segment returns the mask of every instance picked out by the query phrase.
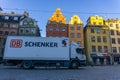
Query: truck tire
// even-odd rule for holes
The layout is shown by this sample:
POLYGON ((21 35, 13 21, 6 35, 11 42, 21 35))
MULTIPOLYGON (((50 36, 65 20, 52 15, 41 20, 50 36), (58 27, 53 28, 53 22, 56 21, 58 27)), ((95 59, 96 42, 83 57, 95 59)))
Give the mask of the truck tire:
POLYGON ((73 69, 78 69, 79 65, 79 62, 77 61, 72 61, 71 64, 70 68, 73 69))
POLYGON ((34 66, 33 65, 32 61, 23 61, 22 63, 22 67, 25 69, 30 69, 34 66))

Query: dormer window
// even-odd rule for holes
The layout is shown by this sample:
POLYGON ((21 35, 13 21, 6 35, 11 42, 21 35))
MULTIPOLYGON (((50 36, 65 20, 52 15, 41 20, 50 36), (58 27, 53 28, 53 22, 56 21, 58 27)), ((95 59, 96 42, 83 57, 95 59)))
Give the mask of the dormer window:
POLYGON ((18 18, 19 17, 14 17, 14 21, 15 19, 17 22, 18 18))
POLYGON ((5 20, 8 20, 9 18, 9 16, 5 16, 5 20))

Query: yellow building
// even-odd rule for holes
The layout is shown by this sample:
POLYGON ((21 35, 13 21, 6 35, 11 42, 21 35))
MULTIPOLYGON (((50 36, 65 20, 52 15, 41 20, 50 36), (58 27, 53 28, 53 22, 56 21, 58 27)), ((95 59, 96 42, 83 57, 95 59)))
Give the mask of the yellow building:
POLYGON ((66 17, 62 15, 62 13, 60 9, 61 8, 57 8, 53 15, 51 16, 49 20, 52 21, 60 23, 58 22, 60 22, 64 24, 66 24, 66 17))
POLYGON ((84 43, 83 32, 83 23, 80 19, 78 15, 73 15, 71 18, 70 22, 69 20, 69 30, 68 28, 69 32, 69 38, 71 43, 72 41, 75 42, 81 46, 79 47, 84 47, 84 43))
POLYGON ((110 35, 111 43, 112 51, 114 59, 114 62, 118 62, 116 63, 120 62, 120 19, 110 19, 106 20, 106 25, 108 25, 110 30, 110 35))
POLYGON ((109 54, 111 49, 110 48, 110 41, 109 30, 108 26, 106 26, 102 17, 100 16, 90 16, 88 20, 87 19, 87 24, 84 29, 85 46, 85 48, 87 60, 89 63, 89 61, 93 61, 95 65, 96 64, 103 64, 107 63, 106 64, 110 62, 110 59, 109 54), (105 58, 108 57, 107 59, 105 58))

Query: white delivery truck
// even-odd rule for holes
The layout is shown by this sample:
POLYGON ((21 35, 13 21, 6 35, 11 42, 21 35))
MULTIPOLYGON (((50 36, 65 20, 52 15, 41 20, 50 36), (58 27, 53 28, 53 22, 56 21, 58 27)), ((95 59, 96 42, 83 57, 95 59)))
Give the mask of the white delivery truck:
POLYGON ((46 66, 49 67, 62 67, 77 68, 81 65, 86 64, 86 59, 83 48, 80 48, 77 44, 72 42, 70 45, 69 40, 70 39, 63 37, 34 37, 16 36, 8 36, 6 42, 4 53, 4 55, 3 57, 5 65, 8 65, 19 66, 19 67, 27 69, 37 67, 35 66, 42 67, 46 66))

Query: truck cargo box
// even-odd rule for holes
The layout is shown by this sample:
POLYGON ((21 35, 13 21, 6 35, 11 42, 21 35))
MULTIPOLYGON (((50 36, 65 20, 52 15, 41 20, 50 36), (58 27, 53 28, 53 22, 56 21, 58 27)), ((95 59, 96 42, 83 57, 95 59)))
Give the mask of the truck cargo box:
POLYGON ((61 38, 57 37, 56 38, 48 37, 50 38, 46 37, 32 37, 16 36, 8 36, 6 42, 4 54, 4 58, 3 56, 4 59, 15 60, 15 59, 20 60, 69 60, 69 39, 64 37, 59 37, 61 38))

